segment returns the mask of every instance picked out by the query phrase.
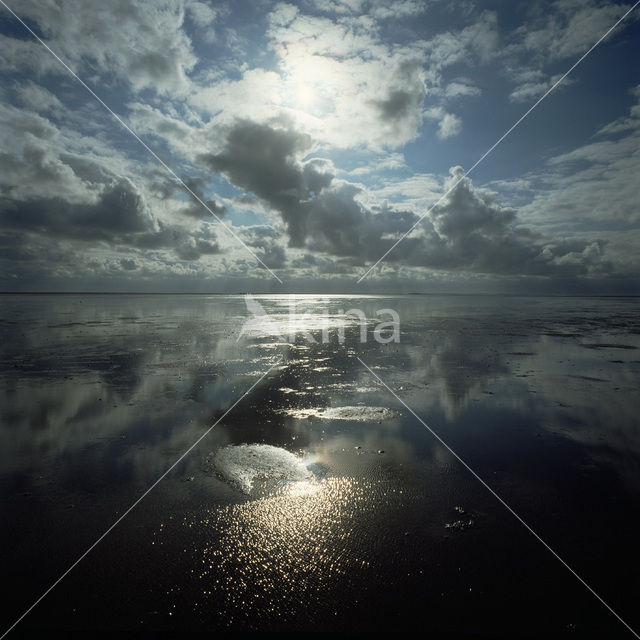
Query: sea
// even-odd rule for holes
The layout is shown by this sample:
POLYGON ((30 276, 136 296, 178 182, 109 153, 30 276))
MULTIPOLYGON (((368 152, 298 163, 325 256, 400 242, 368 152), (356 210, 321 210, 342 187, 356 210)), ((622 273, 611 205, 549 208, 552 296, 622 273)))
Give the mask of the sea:
POLYGON ((640 627, 640 301, 633 297, 255 295, 16 294, 0 296, 0 562, 3 586, 0 632, 17 636, 87 632, 107 634, 242 631, 424 632, 435 637, 631 637, 640 627))

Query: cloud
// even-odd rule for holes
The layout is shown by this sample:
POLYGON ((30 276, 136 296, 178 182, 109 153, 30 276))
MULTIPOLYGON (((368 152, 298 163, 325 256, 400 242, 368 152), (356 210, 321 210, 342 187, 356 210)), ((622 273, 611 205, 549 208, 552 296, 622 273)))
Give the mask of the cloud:
POLYGON ((406 164, 403 154, 399 153, 385 153, 384 155, 380 155, 377 159, 371 161, 366 164, 361 165, 350 171, 346 172, 351 176, 356 176, 379 172, 382 171, 403 170, 408 168, 406 164))
POLYGON ((138 264, 134 259, 130 258, 123 258, 120 260, 120 264, 123 269, 127 271, 133 271, 137 269, 138 268, 138 264))
POLYGON ((547 62, 562 60, 582 54, 606 32, 629 7, 621 4, 591 0, 558 0, 549 6, 533 6, 526 24, 515 30, 513 37, 521 42, 521 48, 547 62))
MULTIPOLYGON (((213 170, 224 173, 234 185, 251 192, 263 200, 280 215, 288 233, 290 246, 347 260, 354 266, 378 260, 418 218, 412 211, 393 210, 387 206, 365 206, 362 201, 363 187, 335 177, 331 164, 321 159, 306 157, 314 145, 310 137, 281 123, 268 125, 239 120, 227 133, 226 142, 221 153, 205 155, 200 159, 213 170)), ((444 202, 434 209, 413 234, 388 256, 387 261, 413 266, 506 275, 573 276, 604 272, 609 265, 603 258, 604 243, 577 239, 552 238, 519 226, 516 211, 499 205, 492 192, 474 187, 469 178, 463 178, 463 169, 455 167, 444 189, 452 189, 444 202)))
POLYGON ((385 20, 390 19, 396 19, 416 16, 426 12, 427 3, 416 0, 401 0, 391 3, 381 0, 370 2, 370 7, 369 11, 371 15, 377 19, 385 20))
POLYGON ((4 197, 0 200, 0 224, 7 229, 18 229, 36 231, 40 233, 78 239, 127 243, 135 243, 135 234, 144 232, 155 233, 159 230, 159 225, 152 215, 141 193, 127 177, 115 177, 104 185, 91 201, 83 203, 75 203, 55 197, 51 198, 39 197, 20 200, 4 197))
POLYGON ((497 50, 498 41, 497 14, 493 11, 483 11, 472 24, 457 30, 448 30, 438 33, 424 44, 428 57, 429 66, 439 73, 448 67, 462 63, 473 66, 479 63, 485 64, 491 60, 497 50))
POLYGON ((272 227, 263 225, 252 225, 254 226, 241 228, 241 236, 244 242, 253 249, 260 259, 271 269, 280 269, 286 266, 288 260, 285 243, 282 242, 282 235, 281 231, 272 227))
POLYGON ((283 93, 283 85, 280 75, 274 71, 258 68, 242 69, 231 77, 218 78, 204 86, 195 88, 189 99, 189 103, 196 109, 208 115, 215 114, 216 123, 227 122, 239 117, 251 118, 256 120, 272 118, 277 113, 282 110, 284 102, 283 93))
POLYGON ((481 92, 479 88, 475 86, 471 80, 459 78, 448 83, 444 89, 444 93, 447 98, 454 98, 470 96, 477 96, 481 94, 481 92))
MULTIPOLYGON (((339 148, 364 147, 378 151, 400 147, 420 135, 425 107, 443 110, 444 121, 437 132, 441 138, 451 137, 461 128, 460 116, 454 116, 446 107, 447 101, 479 95, 479 89, 458 73, 450 83, 443 76, 449 67, 463 64, 471 66, 489 57, 496 45, 496 18, 493 12, 484 12, 469 26, 439 34, 428 40, 409 42, 402 38, 395 41, 383 31, 381 13, 384 4, 367 2, 360 5, 323 5, 323 12, 338 13, 332 16, 304 14, 299 7, 282 3, 275 5, 267 16, 266 43, 275 56, 275 64, 267 68, 251 63, 237 64, 232 73, 224 73, 217 61, 204 76, 202 67, 199 72, 200 84, 192 83, 188 100, 189 110, 177 106, 177 115, 140 102, 130 104, 134 126, 168 138, 176 151, 187 154, 189 146, 200 142, 186 124, 201 128, 196 112, 209 124, 230 125, 237 117, 265 123, 276 117, 288 117, 318 142, 339 148)), ((416 8, 412 3, 394 5, 393 10, 407 15, 416 8)))
MULTIPOLYGON (((201 178, 194 178, 184 175, 181 178, 183 183, 194 193, 197 198, 192 195, 187 194, 190 201, 189 205, 180 209, 180 213, 199 219, 210 216, 209 211, 213 213, 218 220, 225 216, 227 211, 226 207, 220 204, 213 199, 206 197, 204 191, 206 186, 205 181, 201 178), (208 210, 203 207, 202 202, 208 207, 208 210)), ((173 185, 179 193, 183 192, 183 187, 174 182, 173 185)))
MULTIPOLYGON (((108 159, 70 151, 80 143, 85 146, 86 140, 75 132, 58 127, 51 121, 30 111, 1 106, 0 134, 7 143, 0 155, 0 230, 13 233, 17 242, 32 242, 35 234, 44 240, 74 242, 77 250, 85 250, 90 247, 109 246, 114 250, 124 247, 155 249, 171 249, 183 260, 196 260, 201 256, 220 252, 211 224, 201 222, 204 210, 199 203, 172 199, 175 185, 158 200, 152 196, 143 176, 134 181, 127 174, 128 165, 115 155, 108 159)), ((202 181, 190 180, 191 188, 204 198, 202 181)), ((212 199, 206 199, 210 207, 221 216, 226 211, 212 199)))
POLYGON ((422 119, 421 107, 426 93, 426 89, 422 74, 422 66, 418 60, 405 59, 398 64, 393 75, 394 79, 389 84, 386 90, 386 95, 382 98, 371 100, 378 111, 381 130, 384 134, 384 139, 390 141, 401 140, 405 141, 413 136, 420 126, 422 119))
MULTIPOLYGON (((511 181, 512 187, 526 196, 527 203, 522 208, 523 214, 531 224, 543 229, 572 229, 574 233, 597 233, 604 238, 613 232, 629 231, 640 222, 640 211, 637 194, 637 177, 640 173, 640 91, 636 86, 631 92, 636 99, 629 109, 628 115, 620 117, 600 128, 596 135, 587 143, 551 157, 543 168, 526 176, 525 184, 519 187, 516 181, 511 181)), ((622 261, 613 250, 610 255, 617 262, 622 261)))
MULTIPOLYGON (((530 102, 543 95, 561 79, 564 74, 557 74, 547 77, 541 72, 531 72, 520 77, 521 82, 509 95, 510 102, 530 102), (525 77, 532 77, 531 81, 521 81, 525 77)), ((565 88, 573 82, 572 78, 567 77, 555 89, 565 88)))
MULTIPOLYGON (((196 62, 190 41, 182 28, 184 13, 183 3, 178 0, 162 0, 152 3, 139 0, 112 0, 108 3, 88 3, 81 0, 62 0, 56 3, 43 3, 36 0, 25 0, 20 3, 19 13, 37 26, 47 44, 68 64, 82 75, 88 71, 112 78, 114 74, 121 80, 138 89, 147 88, 158 91, 184 91, 188 85, 187 74, 196 62)), ((61 66, 53 67, 51 55, 38 44, 26 47, 14 41, 12 64, 33 66, 43 73, 55 69, 58 73, 67 74, 61 66)))
MULTIPOLYGON (((221 153, 205 155, 201 160, 215 171, 223 172, 233 184, 253 193, 265 201, 280 214, 288 232, 290 245, 294 247, 308 246, 320 251, 343 256, 354 256, 386 246, 380 236, 387 231, 376 225, 384 216, 375 219, 355 198, 362 191, 358 186, 335 178, 332 163, 316 158, 302 160, 314 144, 309 136, 285 126, 272 126, 239 120, 228 132, 225 147, 221 153)), ((396 232, 404 220, 397 216, 396 232)))
POLYGON ((375 19, 369 15, 357 19, 347 16, 332 20, 324 17, 304 15, 292 6, 279 5, 272 14, 268 34, 282 75, 282 82, 278 92, 280 107, 303 126, 315 139, 341 147, 365 146, 374 147, 395 147, 415 138, 422 121, 422 105, 426 92, 424 76, 424 53, 416 48, 381 40, 375 19), (309 104, 300 104, 297 97, 303 89, 309 104))
POLYGON ((209 26, 217 19, 217 11, 209 5, 203 2, 192 1, 188 3, 187 8, 189 15, 196 25, 201 28, 209 26))
MULTIPOLYGON (((507 73, 517 85, 510 95, 510 100, 514 102, 534 100, 549 89, 561 76, 554 67, 557 63, 573 61, 586 52, 630 7, 626 5, 596 0, 557 0, 545 5, 534 3, 528 8, 526 22, 506 35, 507 43, 498 56, 505 61, 507 73)), ((632 14, 616 30, 616 35, 638 17, 632 14)), ((574 79, 570 78, 562 82, 563 87, 574 79)))
POLYGON ((451 189, 446 201, 434 209, 430 217, 433 229, 426 237, 425 266, 436 266, 454 269, 465 269, 478 273, 489 273, 510 275, 569 276, 603 273, 610 269, 610 264, 603 258, 604 242, 549 237, 518 225, 517 211, 502 207, 495 201, 495 194, 485 189, 475 188, 469 178, 463 178, 464 173, 462 167, 453 167, 446 189, 451 189))
POLYGON ((43 87, 38 85, 31 81, 24 81, 16 85, 17 98, 21 104, 32 110, 43 113, 50 113, 59 114, 64 111, 64 106, 57 97, 57 96, 43 87))
POLYGON ((640 129, 640 84, 630 89, 630 93, 635 97, 636 101, 630 108, 628 116, 619 118, 600 129, 597 135, 608 135, 622 133, 631 133, 640 129))
POLYGON ((298 159, 312 148, 312 140, 308 135, 286 127, 277 127, 241 120, 229 129, 222 153, 205 155, 200 159, 212 169, 225 174, 233 184, 253 193, 267 202, 282 214, 294 246, 301 245, 306 235, 306 221, 308 210, 307 202, 332 182, 331 164, 325 161, 314 159, 302 162, 298 159))
POLYGON ((427 3, 416 0, 397 0, 392 3, 386 2, 383 0, 312 0, 313 8, 317 11, 337 15, 368 15, 380 20, 399 19, 418 15, 425 12, 427 3))
POLYGON ((430 120, 438 122, 438 128, 437 135, 439 139, 443 140, 457 135, 462 129, 462 122, 460 118, 454 114, 445 112, 441 107, 433 107, 425 111, 425 116, 430 120))
MULTIPOLYGON (((43 37, 185 181, 189 187, 271 267, 281 269, 283 277, 350 277, 383 255, 460 174, 446 149, 463 150, 478 143, 481 123, 491 124, 498 103, 533 100, 552 85, 560 72, 611 25, 626 7, 607 0, 558 0, 548 4, 522 3, 507 14, 437 2, 362 0, 307 0, 297 3, 239 5, 191 0, 118 0, 95 7, 79 0, 24 1, 18 10, 43 37), (487 78, 505 72, 510 84, 496 88, 487 78)), ((169 180, 82 90, 53 58, 9 19, 0 41, 3 50, 0 116, 0 232, 6 253, 16 258, 0 264, 12 277, 48 256, 60 277, 84 269, 127 277, 234 277, 255 267, 254 260, 215 226, 200 204, 169 180)), ((629 239, 640 218, 633 191, 638 165, 639 108, 635 103, 625 116, 619 108, 588 144, 572 148, 559 140, 555 157, 539 172, 488 183, 505 194, 504 198, 465 179, 386 259, 385 269, 397 277, 429 278, 434 274, 493 274, 498 276, 589 277, 618 272, 629 255, 629 239)), ((613 114, 615 97, 610 95, 606 107, 613 114)))
POLYGON ((207 239, 197 238, 192 235, 183 234, 171 229, 175 246, 175 253, 180 259, 188 261, 195 261, 204 255, 212 255, 220 253, 220 249, 217 242, 207 239))
POLYGON ((394 208, 409 209, 419 211, 428 209, 441 195, 443 182, 439 177, 433 174, 420 174, 416 173, 405 178, 391 179, 387 178, 379 188, 370 188, 366 193, 370 196, 364 201, 370 204, 377 202, 390 202, 394 208))

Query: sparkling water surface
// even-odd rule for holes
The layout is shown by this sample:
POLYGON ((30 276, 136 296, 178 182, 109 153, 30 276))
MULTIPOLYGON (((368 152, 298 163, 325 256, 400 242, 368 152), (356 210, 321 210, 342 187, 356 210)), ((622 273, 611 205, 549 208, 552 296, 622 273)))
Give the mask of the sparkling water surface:
POLYGON ((630 632, 361 364, 359 357, 494 490, 631 626, 639 626, 640 556, 637 543, 640 520, 640 320, 638 299, 474 296, 255 296, 249 304, 243 296, 135 295, 7 295, 1 297, 0 442, 0 554, 7 593, 2 606, 2 626, 8 627, 267 370, 268 374, 20 624, 15 631, 126 630, 410 630, 417 622, 427 631, 515 634, 594 633, 630 638, 630 632), (377 343, 373 332, 384 308, 398 311, 401 342, 377 343), (356 307, 365 313, 365 343, 358 318, 343 313, 356 307))

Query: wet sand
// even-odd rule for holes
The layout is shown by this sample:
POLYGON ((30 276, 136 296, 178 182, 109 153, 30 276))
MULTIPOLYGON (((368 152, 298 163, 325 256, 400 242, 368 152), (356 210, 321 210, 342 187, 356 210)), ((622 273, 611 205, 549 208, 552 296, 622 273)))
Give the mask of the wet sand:
POLYGON ((596 636, 631 637, 630 632, 500 504, 356 358, 361 358, 631 626, 638 628, 640 451, 637 392, 640 375, 640 320, 637 298, 527 298, 491 296, 298 297, 295 335, 289 335, 289 297, 258 297, 271 320, 239 336, 247 312, 243 296, 68 296, 3 296, 0 327, 2 342, 0 451, 1 551, 4 581, 11 588, 2 608, 2 626, 8 626, 271 366, 273 371, 20 623, 21 631, 116 630, 411 630, 418 620, 426 632, 496 634, 500 637, 596 636), (395 308, 401 319, 400 343, 380 344, 373 339, 377 309, 395 308), (365 344, 355 321, 346 327, 344 345, 337 340, 340 311, 361 307, 369 320, 365 344))

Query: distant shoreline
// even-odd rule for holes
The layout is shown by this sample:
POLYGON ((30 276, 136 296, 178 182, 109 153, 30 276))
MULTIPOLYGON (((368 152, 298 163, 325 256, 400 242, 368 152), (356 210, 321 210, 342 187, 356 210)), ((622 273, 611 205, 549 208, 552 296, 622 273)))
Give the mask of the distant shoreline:
POLYGON ((446 296, 453 297, 512 297, 535 298, 640 298, 640 294, 567 294, 519 293, 473 292, 446 292, 372 293, 353 292, 349 293, 331 292, 262 293, 244 292, 136 292, 132 291, 120 292, 73 291, 69 292, 51 291, 7 291, 0 292, 0 296, 142 296, 242 296, 248 293, 256 297, 283 296, 307 296, 322 297, 326 296, 341 297, 387 297, 391 298, 417 296, 428 297, 446 296))

